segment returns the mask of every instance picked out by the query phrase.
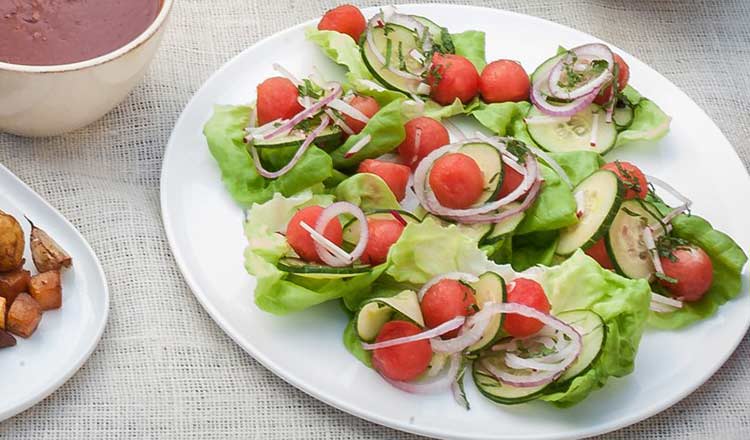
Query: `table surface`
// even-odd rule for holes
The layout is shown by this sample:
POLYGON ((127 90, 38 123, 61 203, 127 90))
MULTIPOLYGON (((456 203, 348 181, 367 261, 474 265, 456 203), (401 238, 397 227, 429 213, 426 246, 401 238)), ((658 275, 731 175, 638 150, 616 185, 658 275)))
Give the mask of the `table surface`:
MULTIPOLYGON (((0 424, 0 438, 26 439, 93 438, 225 439, 230 438, 286 439, 413 439, 418 437, 368 423, 323 404, 277 378, 238 347, 214 323, 191 294, 171 256, 160 218, 159 177, 164 149, 176 118, 195 90, 228 59, 260 39, 321 14, 338 2, 218 0, 178 0, 162 47, 145 80, 127 100, 98 123, 63 137, 31 140, 0 134, 0 160, 75 224, 98 253, 110 283, 112 302, 109 324, 100 345, 85 366, 55 394, 26 412, 0 424)), ((614 43, 649 64, 680 87, 708 113, 734 145, 746 168, 750 167, 750 114, 746 105, 750 96, 750 1, 720 1, 546 0, 492 0, 467 2, 530 14, 568 25, 614 43)), ((737 351, 712 379, 683 401, 659 415, 601 438, 745 438, 750 428, 750 338, 746 337, 737 351)))

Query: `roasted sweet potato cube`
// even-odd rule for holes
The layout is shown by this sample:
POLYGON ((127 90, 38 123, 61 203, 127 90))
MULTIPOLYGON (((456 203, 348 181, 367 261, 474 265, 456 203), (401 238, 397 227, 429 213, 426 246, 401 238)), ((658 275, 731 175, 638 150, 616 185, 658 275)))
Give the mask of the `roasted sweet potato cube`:
POLYGON ((5 348, 11 347, 16 345, 16 339, 9 333, 3 330, 0 330, 0 349, 5 348))
POLYGON ((29 271, 21 269, 10 272, 1 274, 0 275, 0 296, 4 297, 7 301, 7 307, 10 307, 18 294, 28 291, 29 283, 31 277, 29 271))
POLYGON ((62 289, 60 275, 59 271, 53 270, 36 275, 31 278, 29 285, 29 292, 33 298, 37 301, 43 310, 59 309, 62 305, 62 289))
POLYGON ((7 301, 4 297, 0 296, 0 330, 5 330, 5 319, 7 311, 7 301))
POLYGON ((34 333, 42 317, 42 310, 40 305, 33 297, 26 293, 21 293, 16 298, 9 309, 6 326, 8 331, 23 338, 28 338, 34 333))

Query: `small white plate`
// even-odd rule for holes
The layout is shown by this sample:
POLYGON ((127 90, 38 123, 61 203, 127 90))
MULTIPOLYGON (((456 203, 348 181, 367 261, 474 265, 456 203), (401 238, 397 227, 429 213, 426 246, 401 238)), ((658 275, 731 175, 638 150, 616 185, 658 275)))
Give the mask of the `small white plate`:
POLYGON ((13 416, 29 408, 48 396, 68 380, 85 362, 96 347, 105 327, 109 310, 109 294, 104 272, 94 252, 77 230, 56 210, 25 184, 0 164, 0 209, 14 216, 23 227, 26 237, 26 268, 36 274, 28 247, 29 224, 24 219, 24 215, 45 231, 69 253, 73 260, 73 266, 63 273, 63 305, 61 309, 45 312, 37 330, 30 339, 17 338, 17 346, 0 350, 0 369, 2 380, 0 387, 0 421, 13 416))
MULTIPOLYGON (((449 392, 432 396, 409 395, 393 388, 347 353, 340 339, 347 319, 336 304, 327 304, 292 316, 278 317, 259 311, 253 302, 254 280, 244 271, 242 251, 247 243, 242 231, 242 211, 229 197, 200 130, 216 104, 238 104, 252 101, 257 83, 275 74, 270 64, 276 61, 300 76, 310 73, 314 64, 326 74, 340 76, 342 71, 325 58, 314 45, 305 41, 304 29, 315 24, 312 20, 265 39, 237 56, 214 74, 190 101, 176 125, 166 151, 161 182, 162 211, 167 235, 178 265, 197 298, 226 333, 266 367, 290 383, 322 401, 363 418, 398 429, 429 436, 457 439, 552 439, 591 436, 624 427, 658 413, 688 395, 709 378, 736 348, 750 324, 750 298, 746 281, 741 297, 722 307, 716 316, 680 332, 648 332, 643 338, 634 373, 622 379, 614 379, 577 406, 563 410, 541 402, 511 407, 497 406, 480 396, 471 382, 465 385, 473 408, 467 412, 455 405, 449 392)), ((750 206, 738 202, 750 200, 750 180, 735 152, 716 126, 696 104, 668 80, 632 56, 615 48, 631 66, 631 84, 674 117, 671 134, 657 144, 634 145, 617 151, 612 157, 633 160, 649 173, 660 176, 693 198, 696 213, 709 218, 715 226, 733 236, 745 250, 750 248, 750 230, 746 226, 750 206)), ((520 60, 529 72, 562 45, 569 47, 600 40, 573 29, 533 17, 493 9, 433 4, 400 6, 402 11, 426 16, 456 32, 473 29, 487 32, 487 59, 508 58, 520 60)), ((377 9, 365 9, 365 16, 371 16, 377 9)))

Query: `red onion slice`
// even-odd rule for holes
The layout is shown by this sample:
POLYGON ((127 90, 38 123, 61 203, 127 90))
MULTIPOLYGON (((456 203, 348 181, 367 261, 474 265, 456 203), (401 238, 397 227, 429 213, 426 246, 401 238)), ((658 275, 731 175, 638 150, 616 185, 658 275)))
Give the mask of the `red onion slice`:
POLYGON ((654 312, 659 313, 670 313, 675 311, 676 309, 672 307, 656 302, 652 301, 649 306, 649 309, 654 312))
POLYGON ((460 371, 461 363, 461 355, 455 354, 450 357, 450 364, 448 369, 445 373, 430 381, 418 382, 410 382, 398 381, 382 376, 386 381, 396 388, 406 392, 417 394, 428 394, 443 391, 450 387, 455 380, 460 371))
POLYGON ((336 110, 337 110, 343 114, 348 116, 365 124, 369 122, 370 118, 365 115, 359 110, 348 103, 340 99, 333 99, 327 106, 336 110))
POLYGON ((353 130, 340 118, 330 109, 325 109, 324 111, 326 115, 327 115, 332 119, 334 124, 341 128, 343 132, 350 136, 355 134, 353 130))
MULTIPOLYGON (((468 143, 483 142, 480 138, 468 139, 439 148, 433 151, 422 160, 415 171, 415 192, 421 203, 427 210, 434 214, 454 218, 460 218, 485 214, 498 209, 505 205, 515 201, 527 192, 537 179, 539 171, 536 159, 528 155, 524 165, 527 173, 521 183, 510 193, 497 201, 489 202, 477 208, 461 209, 453 209, 442 206, 431 191, 427 191, 427 177, 432 165, 437 159, 445 154, 456 151, 462 146, 468 143)), ((504 151, 495 144, 489 143, 500 151, 504 151)))
POLYGON ((539 371, 558 372, 561 370, 559 365, 552 363, 544 362, 531 358, 523 358, 513 353, 506 353, 505 358, 506 365, 511 368, 520 370, 527 369, 531 369, 539 371))
POLYGON ((366 350, 372 350, 381 349, 427 339, 435 338, 460 327, 463 325, 466 319, 464 316, 458 316, 436 327, 411 336, 396 338, 376 343, 362 343, 362 347, 366 350))
POLYGON ((479 281, 478 277, 473 274, 464 272, 451 272, 443 274, 434 277, 427 282, 422 287, 418 292, 418 298, 421 302, 425 294, 429 289, 441 281, 446 279, 460 281, 464 281, 469 283, 473 283, 479 281))
POLYGON ((385 23, 382 12, 375 15, 368 21, 366 31, 366 42, 370 50, 375 56, 379 63, 385 65, 386 61, 384 56, 377 47, 374 41, 372 30, 377 27, 385 25, 385 23))
POLYGON ((289 71, 279 64, 277 63, 273 63, 272 65, 273 69, 280 73, 285 77, 288 79, 297 86, 304 84, 294 75, 289 71))
POLYGON ((294 128, 299 123, 305 119, 314 115, 317 113, 335 99, 339 97, 343 90, 340 84, 336 84, 331 92, 327 95, 319 100, 315 103, 297 114, 284 124, 264 137, 267 140, 272 139, 279 135, 287 132, 294 128))
POLYGON ((387 90, 386 88, 375 82, 371 80, 363 79, 358 79, 356 80, 357 84, 366 89, 375 90, 373 91, 383 92, 387 90))
MULTIPOLYGON (((430 339, 430 341, 433 352, 438 353, 456 353, 461 352, 479 341, 490 322, 491 315, 483 314, 480 320, 470 320, 471 324, 467 323, 462 329, 462 331, 457 337, 445 340, 437 338, 430 339)), ((480 312, 472 316, 472 318, 480 314, 480 312)))
POLYGON ((562 104, 553 104, 548 102, 545 95, 549 93, 546 84, 546 80, 543 78, 532 84, 530 97, 533 104, 542 112, 551 116, 573 116, 591 104, 595 99, 598 91, 595 91, 574 100, 568 103, 562 104))
POLYGON ((600 88, 613 78, 612 70, 614 63, 614 57, 612 52, 606 45, 598 43, 593 43, 574 48, 569 51, 575 53, 579 60, 584 59, 587 65, 596 60, 602 60, 608 62, 608 68, 604 70, 596 77, 591 79, 587 82, 571 90, 567 90, 559 84, 565 65, 573 61, 569 54, 564 54, 560 59, 552 68, 548 76, 547 85, 551 95, 560 99, 571 100, 579 98, 594 92, 598 92, 600 88))
POLYGON ((451 135, 455 135, 456 139, 461 140, 468 138, 465 134, 458 126, 448 119, 441 121, 447 129, 451 135))
POLYGON ((371 134, 367 134, 359 140, 344 154, 344 158, 349 158, 353 156, 360 151, 369 144, 372 138, 371 134))
POLYGON ((248 134, 244 137, 246 142, 251 142, 257 138, 262 138, 262 136, 275 129, 278 125, 286 122, 285 120, 279 119, 274 120, 265 124, 261 126, 256 127, 254 126, 257 121, 256 111, 253 111, 252 115, 251 120, 252 121, 245 130, 248 134))
POLYGON ((540 192, 543 181, 539 180, 536 180, 525 197, 521 204, 513 208, 494 214, 483 214, 461 217, 448 217, 452 220, 467 224, 478 223, 497 223, 526 210, 535 202, 540 192))
POLYGON ((642 233, 642 237, 645 245, 647 249, 651 260, 653 265, 656 272, 664 275, 663 269, 656 246, 654 237, 651 228, 647 226, 643 229, 642 233))
POLYGON ((414 145, 414 154, 411 161, 411 164, 415 163, 418 159, 418 157, 421 145, 422 132, 423 132, 422 128, 416 128, 415 132, 414 145))
POLYGON ((352 215, 361 223, 359 241, 351 253, 345 253, 346 257, 332 255, 322 242, 315 240, 315 247, 318 254, 323 262, 334 267, 341 267, 351 264, 358 259, 364 252, 368 241, 369 235, 366 216, 362 210, 357 206, 348 202, 336 202, 324 209, 321 213, 315 225, 315 231, 322 237, 327 226, 332 220, 340 215, 346 213, 352 215))
POLYGON ((650 310, 659 313, 670 313, 674 311, 683 307, 683 302, 679 300, 658 294, 652 292, 650 306, 650 310))
POLYGON ((599 116, 599 112, 594 112, 592 116, 592 125, 590 139, 589 143, 592 148, 596 148, 598 143, 598 130, 599 116))
MULTIPOLYGON (((566 347, 564 356, 556 366, 555 371, 536 371, 529 374, 519 374, 499 368, 485 359, 481 361, 483 367, 500 381, 509 385, 520 387, 534 387, 550 383, 558 377, 577 359, 582 347, 582 338, 579 332, 571 326, 556 318, 524 305, 513 303, 486 303, 481 312, 494 313, 510 313, 536 319, 548 327, 561 333, 560 341, 563 335, 569 338, 569 347, 566 347)), ((542 357, 535 360, 539 362, 546 359, 542 357)), ((550 361, 552 355, 548 355, 546 361, 550 361)))
POLYGON ((426 96, 430 95, 431 91, 431 87, 428 83, 420 82, 417 87, 416 90, 417 94, 426 96))
POLYGON ((573 188, 573 184, 570 178, 560 164, 552 158, 548 153, 537 147, 532 145, 527 145, 527 148, 535 155, 539 158, 543 160, 547 165, 555 171, 569 188, 573 188))
POLYGON ((282 176, 290 171, 296 165, 318 135, 328 126, 330 119, 326 116, 324 116, 321 121, 320 125, 311 132, 300 146, 291 160, 283 167, 280 170, 272 172, 265 169, 262 164, 256 148, 253 144, 248 145, 251 153, 255 167, 259 174, 264 177, 270 179, 275 179, 282 176))
POLYGON ((329 257, 334 258, 339 262, 334 266, 345 266, 352 263, 352 261, 348 253, 337 245, 329 240, 322 234, 320 233, 303 221, 304 222, 300 222, 300 226, 308 232, 316 245, 320 245, 324 250, 330 254, 329 257))
POLYGON ((654 176, 646 175, 648 181, 659 186, 668 192, 673 196, 682 202, 682 204, 676 208, 675 208, 663 218, 661 219, 661 223, 666 224, 670 223, 677 215, 690 208, 692 201, 678 191, 672 186, 666 182, 654 176))

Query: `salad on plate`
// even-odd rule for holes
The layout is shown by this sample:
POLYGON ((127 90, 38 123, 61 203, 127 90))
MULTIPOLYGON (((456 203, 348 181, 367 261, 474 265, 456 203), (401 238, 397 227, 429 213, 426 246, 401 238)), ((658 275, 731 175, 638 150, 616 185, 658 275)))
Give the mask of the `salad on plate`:
POLYGON ((323 302, 340 301, 349 321, 342 339, 348 350, 390 384, 409 393, 430 393, 451 389, 458 403, 469 409, 464 392, 465 376, 470 376, 482 395, 499 404, 516 404, 540 399, 562 407, 576 404, 613 377, 625 376, 633 370, 639 343, 647 326, 674 330, 710 316, 740 292, 741 274, 748 257, 733 240, 690 211, 693 202, 668 183, 625 161, 607 161, 603 155, 632 141, 656 141, 668 133, 671 118, 629 84, 630 74, 626 61, 602 42, 551 50, 551 56, 530 74, 518 62, 504 59, 486 62, 484 33, 478 30, 454 33, 425 17, 403 14, 389 6, 368 19, 355 6, 343 5, 327 12, 305 36, 333 62, 346 68, 344 79, 324 78, 315 65, 306 72, 292 72, 275 63, 278 74, 257 85, 257 95, 242 106, 218 105, 203 129, 208 146, 220 169, 226 189, 247 212, 244 228, 248 243, 244 256, 248 273, 256 278, 255 301, 260 309, 279 315, 302 311, 323 302))

